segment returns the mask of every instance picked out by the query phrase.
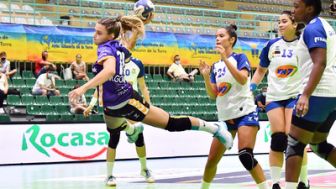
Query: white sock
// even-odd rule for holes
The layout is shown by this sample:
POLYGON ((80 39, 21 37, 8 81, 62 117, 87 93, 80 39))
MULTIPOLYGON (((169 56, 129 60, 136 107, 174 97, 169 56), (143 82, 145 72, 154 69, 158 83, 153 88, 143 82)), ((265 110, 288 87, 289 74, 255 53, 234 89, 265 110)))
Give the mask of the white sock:
POLYGON ((107 160, 106 164, 107 162, 107 176, 109 176, 113 175, 113 171, 114 161, 112 162, 108 162, 107 160))
POLYGON ((298 184, 295 182, 286 182, 286 184, 285 189, 296 189, 298 184))
POLYGON ((262 189, 268 189, 268 186, 266 181, 263 182, 256 185, 259 187, 257 188, 262 189))
POLYGON ((201 189, 209 189, 210 187, 210 185, 211 183, 206 182, 202 180, 202 184, 201 189))
POLYGON ((127 128, 126 126, 125 131, 128 135, 132 135, 134 133, 135 127, 135 126, 129 123, 127 123, 127 128))
POLYGON ((139 159, 141 166, 141 170, 143 170, 147 169, 146 161, 146 157, 139 157, 139 159))
POLYGON ((271 166, 270 169, 271 178, 272 180, 272 184, 279 183, 281 178, 281 173, 282 169, 281 167, 271 166))
POLYGON ((218 128, 217 126, 212 123, 204 121, 204 120, 199 119, 199 125, 200 125, 199 127, 193 126, 192 125, 192 130, 196 130, 203 131, 213 134, 215 134, 217 132, 218 128))
POLYGON ((303 165, 301 168, 300 175, 300 181, 303 182, 307 187, 308 185, 308 176, 307 165, 303 165))

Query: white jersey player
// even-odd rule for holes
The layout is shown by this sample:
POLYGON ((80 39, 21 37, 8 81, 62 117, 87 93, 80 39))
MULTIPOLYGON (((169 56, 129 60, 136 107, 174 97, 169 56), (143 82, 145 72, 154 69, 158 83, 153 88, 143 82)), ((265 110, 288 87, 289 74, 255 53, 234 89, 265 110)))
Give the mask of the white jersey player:
MULTIPOLYGON (((236 26, 232 25, 217 30, 216 35, 216 50, 221 54, 221 60, 213 65, 210 71, 210 67, 203 62, 200 66, 200 70, 205 80, 206 89, 209 97, 216 100, 219 121, 224 121, 227 125, 228 129, 233 136, 238 135, 239 160, 254 179, 257 184, 259 189, 266 189, 267 185, 264 173, 258 161, 254 158, 253 151, 257 134, 259 127, 258 116, 251 91, 249 90, 250 80, 249 76, 251 69, 250 64, 245 54, 237 54, 233 52, 233 47, 237 40, 236 26)), ((208 159, 203 177, 202 189, 208 189, 216 173, 217 165, 226 149, 216 138, 212 143, 208 159)))
MULTIPOLYGON (((272 189, 280 189, 280 182, 283 162, 284 160, 284 152, 287 146, 287 136, 291 123, 293 108, 296 102, 296 99, 302 87, 302 80, 298 64, 297 52, 296 47, 299 40, 300 30, 304 26, 295 22, 290 11, 283 11, 279 18, 279 32, 282 36, 278 38, 270 40, 265 47, 264 47, 260 56, 260 63, 252 79, 251 88, 255 89, 268 71, 268 85, 266 97, 266 110, 271 126, 271 142, 269 159, 271 176, 273 184, 272 189)), ((308 186, 307 169, 306 160, 302 167, 299 180, 301 180, 299 189, 304 188, 308 186)))
POLYGON ((287 150, 286 151, 286 189, 293 189, 297 187, 298 176, 300 172, 300 167, 302 163, 302 158, 305 146, 309 144, 314 153, 326 160, 336 168, 336 148, 331 144, 327 142, 327 137, 336 117, 336 35, 335 31, 326 20, 318 17, 322 10, 322 5, 321 0, 294 0, 294 21, 306 23, 306 27, 303 31, 297 46, 298 61, 303 79, 303 89, 300 93, 292 118, 292 124, 289 133, 287 150))

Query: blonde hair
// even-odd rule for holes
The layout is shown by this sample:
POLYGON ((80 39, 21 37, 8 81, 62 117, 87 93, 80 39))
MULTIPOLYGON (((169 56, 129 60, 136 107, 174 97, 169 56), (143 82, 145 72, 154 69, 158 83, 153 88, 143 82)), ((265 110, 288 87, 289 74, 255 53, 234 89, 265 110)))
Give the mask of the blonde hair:
POLYGON ((114 39, 120 38, 122 34, 128 31, 132 31, 136 30, 138 34, 137 38, 143 37, 145 33, 145 30, 143 22, 137 17, 135 16, 119 16, 116 18, 103 18, 97 21, 99 22, 96 22, 106 27, 108 34, 114 34, 114 39))

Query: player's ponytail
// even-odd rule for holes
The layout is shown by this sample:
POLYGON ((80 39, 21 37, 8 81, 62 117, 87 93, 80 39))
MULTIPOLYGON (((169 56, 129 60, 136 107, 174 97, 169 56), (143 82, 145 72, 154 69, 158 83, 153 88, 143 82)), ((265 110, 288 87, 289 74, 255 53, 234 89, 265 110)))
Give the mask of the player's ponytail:
POLYGON ((230 38, 234 37, 235 39, 233 44, 232 47, 234 47, 236 43, 238 38, 237 33, 238 32, 236 32, 238 28, 237 27, 235 24, 231 24, 228 26, 224 27, 224 28, 227 32, 229 34, 230 38))
POLYGON ((138 37, 143 37, 145 33, 145 30, 143 22, 138 17, 134 16, 122 16, 118 19, 120 19, 121 24, 124 31, 133 31, 134 29, 137 30, 138 34, 138 37))
POLYGON ((121 34, 121 32, 132 31, 136 30, 138 35, 138 37, 142 37, 144 35, 145 31, 143 22, 137 17, 135 16, 119 16, 115 18, 103 18, 97 21, 99 22, 96 22, 104 26, 105 26, 108 34, 113 34, 115 39, 119 38, 121 34))

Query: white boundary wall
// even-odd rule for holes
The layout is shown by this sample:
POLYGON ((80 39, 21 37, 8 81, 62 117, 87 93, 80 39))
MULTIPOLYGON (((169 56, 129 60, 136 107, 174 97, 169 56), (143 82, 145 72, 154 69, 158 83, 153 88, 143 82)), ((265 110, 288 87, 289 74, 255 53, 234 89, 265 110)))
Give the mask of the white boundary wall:
MULTIPOLYGON (((85 123, 81 124, 44 124, 0 125, 0 164, 40 163, 51 162, 73 161, 92 160, 103 160, 106 156, 106 148, 108 141, 108 134, 106 131, 105 124, 92 124, 85 123)), ((170 157, 207 155, 212 139, 211 135, 203 132, 193 131, 177 132, 171 133, 167 131, 145 126, 144 134, 147 150, 147 157, 170 157)), ((259 132, 254 153, 268 153, 269 149, 270 133, 269 122, 261 122, 261 127, 259 132)), ((121 135, 120 142, 117 151, 117 159, 124 159, 137 158, 136 154, 134 144, 129 144, 123 131, 121 135)), ((329 137, 331 143, 335 144, 336 132, 333 128, 329 137)), ((237 154, 237 141, 235 141, 233 149, 225 154, 237 154)))

